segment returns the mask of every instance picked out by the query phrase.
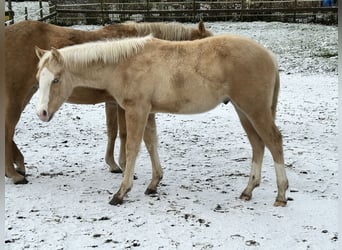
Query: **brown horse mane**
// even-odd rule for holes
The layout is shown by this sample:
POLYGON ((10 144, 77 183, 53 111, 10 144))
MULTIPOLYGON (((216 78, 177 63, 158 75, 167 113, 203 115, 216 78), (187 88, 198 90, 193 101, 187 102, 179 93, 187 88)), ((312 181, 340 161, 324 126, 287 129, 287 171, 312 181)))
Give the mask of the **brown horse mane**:
POLYGON ((160 22, 148 23, 138 23, 130 21, 123 23, 123 25, 133 26, 137 31, 137 35, 140 36, 145 36, 149 34, 151 34, 160 39, 167 40, 175 40, 179 41, 184 40, 190 40, 191 38, 191 32, 192 32, 194 28, 178 23, 174 22, 164 23, 160 22))
MULTIPOLYGON (((142 50, 146 42, 153 38, 152 34, 144 37, 139 37, 101 41, 91 42, 67 47, 57 50, 61 53, 65 67, 72 69, 78 69, 83 68, 95 62, 102 62, 106 64, 114 64, 126 59, 142 50)), ((39 62, 38 66, 39 72, 44 66, 53 56, 51 51, 49 51, 44 54, 39 62)))

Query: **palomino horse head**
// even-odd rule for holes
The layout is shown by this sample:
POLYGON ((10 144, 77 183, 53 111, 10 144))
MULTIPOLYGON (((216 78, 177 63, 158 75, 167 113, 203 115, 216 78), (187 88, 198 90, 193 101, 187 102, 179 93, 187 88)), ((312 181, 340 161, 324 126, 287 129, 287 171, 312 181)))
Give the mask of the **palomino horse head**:
MULTIPOLYGON (((75 87, 80 86, 95 88, 93 82, 96 77, 94 79, 94 72, 88 70, 93 67, 97 69, 102 68, 103 65, 108 64, 114 65, 119 62, 141 51, 145 43, 154 37, 149 35, 144 37, 137 37, 114 40, 108 40, 104 42, 93 42, 81 44, 63 48, 58 50, 53 47, 50 52, 36 47, 36 53, 39 58, 37 78, 39 81, 39 99, 37 105, 37 114, 42 121, 47 121, 51 120, 52 116, 71 95, 75 87), (91 75, 87 74, 91 72, 91 75)), ((103 87, 97 86, 98 89, 103 89, 103 87)))
POLYGON ((40 90, 39 98, 36 110, 37 114, 42 121, 50 121, 54 114, 67 99, 71 94, 73 89, 71 85, 66 85, 64 80, 67 74, 63 69, 63 57, 57 49, 53 48, 49 51, 43 50, 37 47, 36 48, 36 53, 40 60, 38 67, 37 79, 39 80, 39 92, 40 90), (49 98, 53 96, 55 98, 49 98))

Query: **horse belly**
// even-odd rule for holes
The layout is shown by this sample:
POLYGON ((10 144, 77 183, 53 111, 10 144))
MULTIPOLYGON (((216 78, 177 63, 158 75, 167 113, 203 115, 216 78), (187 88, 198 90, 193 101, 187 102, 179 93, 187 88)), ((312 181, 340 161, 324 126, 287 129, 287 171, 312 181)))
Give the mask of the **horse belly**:
POLYGON ((218 95, 213 94, 208 91, 202 90, 198 90, 189 89, 191 90, 185 88, 181 91, 176 91, 172 89, 168 91, 157 91, 154 96, 152 103, 152 111, 155 112, 173 113, 178 114, 194 114, 199 113, 206 112, 216 107, 225 98, 218 95))
POLYGON ((180 114, 194 114, 206 112, 214 108, 221 102, 217 100, 207 101, 201 101, 200 99, 195 101, 194 101, 187 104, 181 107, 178 112, 180 114))

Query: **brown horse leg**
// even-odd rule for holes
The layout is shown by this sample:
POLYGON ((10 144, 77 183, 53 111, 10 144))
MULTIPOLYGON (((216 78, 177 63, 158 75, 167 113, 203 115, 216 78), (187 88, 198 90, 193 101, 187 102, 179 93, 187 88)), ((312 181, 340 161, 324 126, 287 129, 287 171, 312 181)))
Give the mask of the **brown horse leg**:
POLYGON ((251 170, 249 180, 247 186, 241 194, 240 199, 246 200, 250 200, 252 196, 252 192, 255 187, 259 186, 261 178, 261 171, 263 158, 264 154, 265 144, 257 133, 248 119, 241 111, 236 108, 238 114, 242 125, 247 135, 252 148, 253 155, 252 158, 251 170))
POLYGON ((117 164, 114 159, 114 147, 117 134, 118 130, 117 119, 117 109, 118 105, 114 102, 106 102, 105 104, 106 118, 107 129, 108 139, 105 160, 109 167, 110 172, 115 173, 122 173, 121 169, 117 164))
POLYGON ((17 166, 16 171, 20 174, 24 176, 25 176, 26 171, 24 163, 24 157, 18 148, 15 142, 13 140, 12 142, 12 146, 14 158, 14 162, 17 166))
POLYGON ((147 107, 143 108, 144 104, 139 104, 139 108, 137 104, 131 104, 125 109, 126 123, 127 131, 126 154, 126 167, 124 171, 123 181, 122 182, 119 191, 115 194, 110 202, 111 205, 121 204, 126 193, 129 192, 133 184, 133 180, 135 163, 143 136, 149 112, 149 108, 147 107))
POLYGON ((126 150, 127 132, 126 125, 125 110, 123 109, 118 105, 118 123, 119 127, 120 145, 119 164, 122 169, 124 170, 126 165, 126 150))
POLYGON ((16 184, 27 184, 28 182, 25 177, 16 171, 14 166, 14 162, 15 158, 14 157, 15 153, 14 152, 14 148, 16 148, 17 149, 13 141, 15 126, 13 122, 11 123, 9 118, 7 117, 6 116, 5 137, 5 174, 8 178, 12 178, 13 183, 16 184))
POLYGON ((272 155, 274 162, 277 181, 278 192, 276 200, 273 206, 286 206, 287 201, 285 193, 288 187, 288 180, 286 174, 284 163, 283 149, 282 142, 282 136, 275 124, 271 111, 263 111, 259 112, 259 116, 250 116, 249 118, 255 129, 264 142, 266 146, 270 151, 272 155))
MULTIPOLYGON (((14 135, 16 126, 20 118, 22 112, 38 88, 38 84, 29 85, 25 84, 29 88, 23 88, 22 90, 25 96, 21 95, 17 96, 17 100, 19 100, 22 102, 8 103, 6 106, 5 129, 5 175, 10 178, 12 178, 13 183, 18 184, 27 184, 28 182, 25 177, 26 172, 24 162, 24 157, 13 140, 14 135), (17 171, 14 166, 14 162, 17 166, 17 171)), ((36 81, 33 75, 33 79, 29 79, 28 82, 35 83, 36 81)), ((11 89, 8 95, 11 96, 10 93, 14 94, 12 93, 16 90, 11 89)))
POLYGON ((163 173, 160 162, 157 147, 157 136, 156 129, 155 114, 150 114, 148 118, 147 124, 145 128, 144 139, 145 144, 148 151, 149 152, 152 164, 152 178, 151 182, 145 192, 145 194, 155 194, 157 191, 157 187, 159 183, 163 176, 163 173))

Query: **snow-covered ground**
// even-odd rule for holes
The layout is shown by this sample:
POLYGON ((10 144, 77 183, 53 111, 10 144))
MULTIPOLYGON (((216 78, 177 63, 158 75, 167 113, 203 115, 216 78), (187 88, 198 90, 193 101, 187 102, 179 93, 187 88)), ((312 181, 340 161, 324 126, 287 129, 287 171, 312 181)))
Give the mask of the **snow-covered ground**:
MULTIPOLYGON (((160 186, 158 195, 151 197, 143 194, 151 177, 151 167, 146 149, 142 145, 135 172, 138 178, 122 206, 112 206, 107 203, 120 186, 121 175, 109 173, 104 162, 106 135, 104 105, 77 105, 65 104, 50 123, 43 123, 35 115, 36 94, 25 110, 18 125, 15 140, 25 156, 29 185, 14 185, 6 178, 6 210, 5 229, 6 249, 211 249, 318 249, 338 249, 337 207, 338 203, 337 128, 337 49, 337 27, 303 24, 267 23, 261 22, 243 23, 218 22, 205 24, 216 34, 231 32, 248 36, 260 42, 277 54, 281 72, 281 88, 277 116, 277 123, 283 134, 286 165, 290 185, 287 195, 290 199, 286 208, 272 207, 276 194, 275 172, 269 150, 265 154, 261 186, 254 191, 252 200, 248 202, 237 199, 247 183, 250 169, 251 148, 231 104, 221 105, 207 113, 196 115, 181 115, 157 114, 160 156, 164 171, 164 178, 160 186)), ((90 29, 95 27, 76 26, 76 28, 90 29)))

